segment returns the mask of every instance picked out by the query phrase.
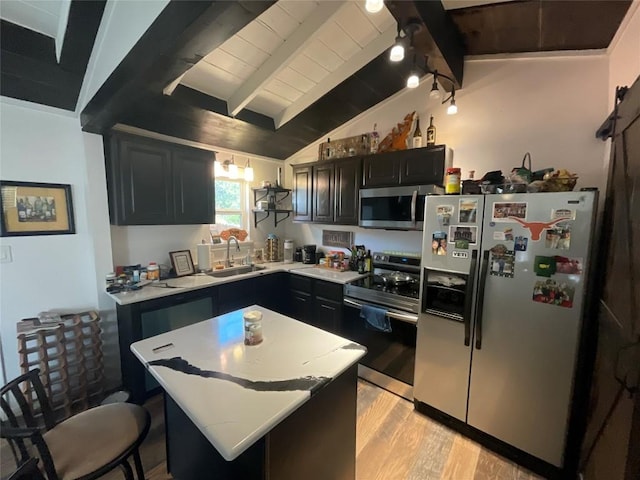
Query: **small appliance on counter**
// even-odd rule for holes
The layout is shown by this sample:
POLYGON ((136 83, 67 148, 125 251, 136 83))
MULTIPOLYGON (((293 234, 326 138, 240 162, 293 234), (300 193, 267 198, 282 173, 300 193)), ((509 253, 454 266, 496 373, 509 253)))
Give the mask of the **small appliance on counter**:
POLYGON ((303 251, 302 247, 296 247, 295 249, 294 258, 294 262, 302 262, 303 260, 303 251))
POLYGON ((302 260, 304 264, 315 264, 316 262, 316 245, 304 245, 303 248, 302 260))

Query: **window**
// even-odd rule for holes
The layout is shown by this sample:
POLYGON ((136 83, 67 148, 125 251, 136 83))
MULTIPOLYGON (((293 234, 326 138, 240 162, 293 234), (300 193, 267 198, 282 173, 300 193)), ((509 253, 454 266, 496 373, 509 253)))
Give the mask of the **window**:
POLYGON ((234 227, 247 230, 246 193, 245 183, 243 180, 227 179, 215 179, 215 215, 216 227, 221 230, 234 227))

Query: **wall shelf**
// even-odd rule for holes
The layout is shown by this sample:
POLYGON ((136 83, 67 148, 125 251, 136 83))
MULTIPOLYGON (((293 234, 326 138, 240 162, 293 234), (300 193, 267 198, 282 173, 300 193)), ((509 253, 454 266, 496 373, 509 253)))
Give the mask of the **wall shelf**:
POLYGON ((278 224, 289 217, 292 211, 291 209, 287 209, 277 208, 277 204, 288 197, 291 193, 291 190, 279 187, 267 187, 265 188, 253 188, 254 198, 254 205, 255 207, 252 211, 254 215, 254 225, 257 229, 258 224, 270 217, 273 212, 274 224, 276 228, 278 224), (266 199, 269 205, 269 207, 265 209, 258 208, 258 202, 265 200, 266 199), (265 214, 260 219, 258 214, 265 214))

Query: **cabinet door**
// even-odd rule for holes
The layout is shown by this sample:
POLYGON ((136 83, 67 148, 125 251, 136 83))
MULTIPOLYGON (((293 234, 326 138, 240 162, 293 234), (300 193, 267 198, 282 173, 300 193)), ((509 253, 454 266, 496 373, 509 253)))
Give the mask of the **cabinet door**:
POLYGON ((334 222, 338 224, 358 225, 358 200, 359 190, 362 180, 362 158, 354 158, 335 162, 335 211, 334 222))
POLYGON ((310 166, 298 167, 293 166, 293 195, 292 199, 293 215, 293 221, 308 222, 312 220, 311 202, 312 186, 311 175, 312 171, 310 166))
POLYGON ((316 327, 335 334, 339 334, 342 316, 342 302, 327 299, 320 297, 316 297, 314 300, 314 317, 312 323, 316 327))
POLYGON ((321 223, 333 223, 334 219, 334 164, 331 163, 313 166, 313 201, 312 218, 314 222, 321 223))
POLYGON ((215 223, 214 214, 214 173, 213 169, 214 163, 211 152, 201 150, 182 148, 177 148, 172 151, 175 213, 175 224, 202 224, 215 223))
POLYGON ((406 151, 402 163, 402 167, 400 173, 400 183, 404 185, 433 184, 443 184, 443 180, 445 165, 445 146, 437 146, 435 147, 415 149, 406 151))
POLYGON ((218 315, 226 313, 259 303, 258 300, 257 279, 251 278, 219 285, 218 290, 218 315))
POLYGON ((390 186, 399 184, 400 174, 400 161, 397 154, 403 152, 394 152, 365 156, 363 160, 363 187, 369 187, 390 186))
POLYGON ((174 219, 171 161, 171 152, 164 144, 144 139, 116 136, 113 140, 115 146, 111 153, 115 152, 115 158, 111 157, 116 163, 110 171, 113 181, 110 185, 109 195, 112 201, 112 223, 119 225, 148 225, 173 223, 174 219))
POLYGON ((308 293, 294 290, 291 290, 290 303, 290 310, 291 308, 290 316, 298 320, 311 324, 313 320, 313 308, 312 295, 308 293))

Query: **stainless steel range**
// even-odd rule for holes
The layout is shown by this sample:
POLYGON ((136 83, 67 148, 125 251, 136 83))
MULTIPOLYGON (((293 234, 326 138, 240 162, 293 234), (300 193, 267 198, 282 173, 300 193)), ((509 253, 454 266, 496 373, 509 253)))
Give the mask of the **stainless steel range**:
POLYGON ((416 326, 419 312, 420 268, 421 259, 419 254, 401 254, 377 252, 373 254, 373 273, 369 276, 346 284, 344 290, 345 313, 344 318, 344 335, 366 346, 369 352, 360 362, 359 375, 375 384, 413 401, 412 390, 415 358, 416 336, 416 326), (364 304, 384 310, 391 327, 391 332, 384 332, 371 327, 359 314, 364 304))

